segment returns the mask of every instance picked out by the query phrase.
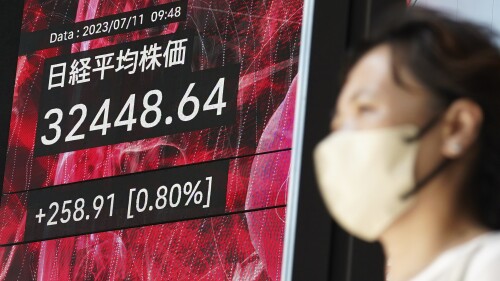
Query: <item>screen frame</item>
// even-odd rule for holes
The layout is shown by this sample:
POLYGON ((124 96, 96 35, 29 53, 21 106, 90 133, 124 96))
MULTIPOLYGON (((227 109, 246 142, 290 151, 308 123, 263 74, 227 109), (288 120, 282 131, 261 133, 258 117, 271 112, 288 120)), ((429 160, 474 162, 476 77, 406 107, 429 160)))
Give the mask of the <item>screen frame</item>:
POLYGON ((0 120, 0 177, 2 180, 0 184, 1 191, 0 194, 0 201, 2 197, 3 190, 5 167, 5 161, 9 136, 10 124, 12 108, 15 79, 17 71, 18 53, 19 48, 24 0, 12 1, 14 2, 4 1, 0 1, 0 25, 1 27, 0 34, 0 94, 0 120))
POLYGON ((299 76, 294 129, 291 172, 287 206, 287 213, 283 270, 282 275, 284 280, 329 280, 333 269, 331 265, 332 244, 334 237, 339 231, 327 213, 316 185, 311 154, 315 146, 321 138, 328 134, 329 126, 324 120, 329 120, 331 109, 330 105, 334 105, 334 96, 331 91, 323 92, 324 89, 336 91, 340 86, 336 77, 341 68, 346 51, 350 0, 324 1, 305 0, 302 30, 301 47, 299 62, 299 76))
POLYGON ((365 36, 370 34, 372 26, 378 15, 392 5, 405 5, 405 0, 351 0, 321 1, 305 0, 299 71, 299 87, 297 95, 295 129, 288 201, 283 271, 283 280, 320 280, 345 281, 384 280, 384 257, 380 243, 367 243, 357 239, 342 230, 328 215, 318 190, 313 167, 312 154, 317 143, 329 133, 329 122, 324 122, 331 119, 331 112, 341 86, 341 75, 350 49, 365 36))

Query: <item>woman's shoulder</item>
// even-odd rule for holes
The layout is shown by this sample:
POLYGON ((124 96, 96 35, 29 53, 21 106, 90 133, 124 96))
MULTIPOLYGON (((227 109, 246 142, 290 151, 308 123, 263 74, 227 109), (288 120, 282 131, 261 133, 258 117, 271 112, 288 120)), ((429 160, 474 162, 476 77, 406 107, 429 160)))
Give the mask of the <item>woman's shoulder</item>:
POLYGON ((453 248, 449 249, 436 258, 430 265, 410 281, 440 281, 444 280, 461 281, 500 281, 500 232, 490 232, 481 235, 453 248))
POLYGON ((469 265, 466 271, 466 280, 496 281, 500 280, 500 232, 491 232, 481 236, 480 239, 476 239, 477 246, 471 257, 469 265))

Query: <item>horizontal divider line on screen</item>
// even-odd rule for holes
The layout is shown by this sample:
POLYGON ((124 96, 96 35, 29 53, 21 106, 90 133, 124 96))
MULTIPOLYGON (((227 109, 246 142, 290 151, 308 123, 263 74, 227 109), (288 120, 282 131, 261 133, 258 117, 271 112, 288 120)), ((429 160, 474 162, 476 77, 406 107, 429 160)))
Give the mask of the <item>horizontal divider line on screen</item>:
POLYGON ((138 172, 114 176, 104 177, 93 179, 62 184, 58 185, 54 185, 46 187, 42 187, 19 191, 11 192, 2 192, 2 195, 11 195, 15 194, 28 193, 32 191, 48 190, 52 188, 60 187, 69 185, 73 185, 86 182, 98 181, 104 179, 121 177, 131 175, 155 172, 155 171, 173 169, 190 166, 216 162, 220 161, 224 161, 250 157, 263 155, 282 152, 289 151, 293 150, 290 147, 285 149, 275 150, 262 152, 253 154, 247 154, 238 156, 234 156, 212 160, 201 162, 191 163, 183 165, 167 167, 162 168, 158 169, 138 172))

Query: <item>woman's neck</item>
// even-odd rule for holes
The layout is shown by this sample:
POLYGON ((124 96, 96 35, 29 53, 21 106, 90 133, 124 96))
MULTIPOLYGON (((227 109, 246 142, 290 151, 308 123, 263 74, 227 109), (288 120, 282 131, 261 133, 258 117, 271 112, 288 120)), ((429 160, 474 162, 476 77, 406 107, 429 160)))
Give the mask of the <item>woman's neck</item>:
POLYGON ((396 221, 381 237, 381 241, 384 248, 387 260, 387 280, 394 281, 403 281, 408 280, 416 275, 428 266, 439 254, 448 249, 461 244, 487 231, 488 230, 481 226, 464 211, 446 202, 458 202, 450 199, 450 195, 447 190, 436 186, 429 186, 420 192, 413 208, 396 221))

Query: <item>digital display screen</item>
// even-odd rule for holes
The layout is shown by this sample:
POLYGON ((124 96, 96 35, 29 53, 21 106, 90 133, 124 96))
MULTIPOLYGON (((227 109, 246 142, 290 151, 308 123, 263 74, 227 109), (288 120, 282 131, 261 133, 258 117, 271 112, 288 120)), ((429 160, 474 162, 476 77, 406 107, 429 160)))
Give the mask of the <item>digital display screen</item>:
POLYGON ((0 280, 280 280, 282 266, 298 67, 302 20, 303 1, 257 1, 189 0, 171 1, 99 0, 71 0, 61 1, 25 0, 14 92, 1 94, 13 96, 13 100, 0 208, 0 280))

